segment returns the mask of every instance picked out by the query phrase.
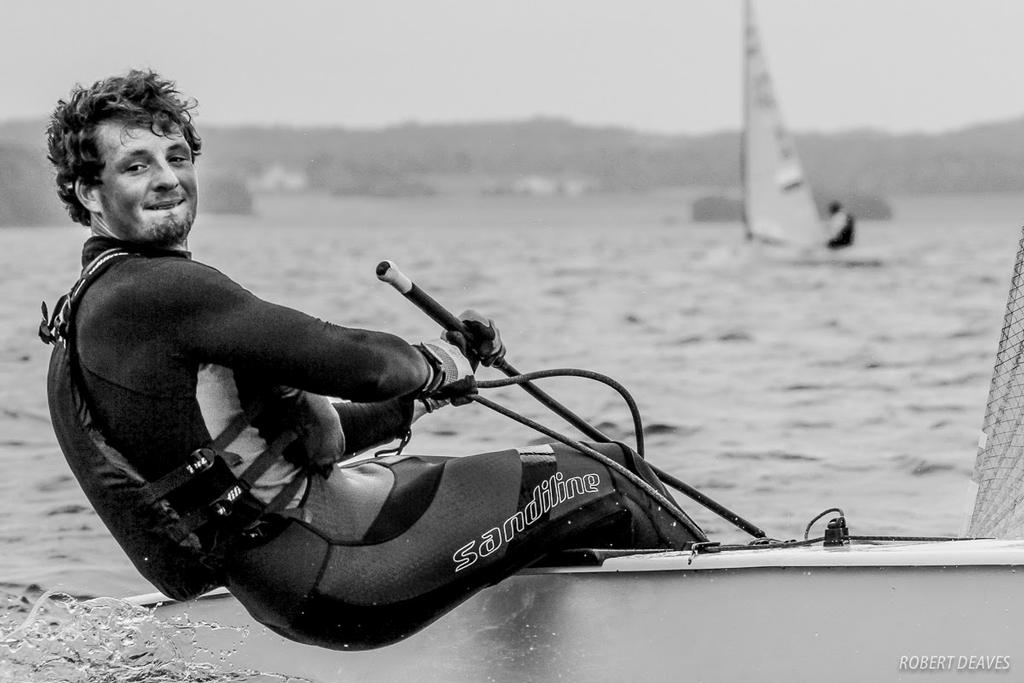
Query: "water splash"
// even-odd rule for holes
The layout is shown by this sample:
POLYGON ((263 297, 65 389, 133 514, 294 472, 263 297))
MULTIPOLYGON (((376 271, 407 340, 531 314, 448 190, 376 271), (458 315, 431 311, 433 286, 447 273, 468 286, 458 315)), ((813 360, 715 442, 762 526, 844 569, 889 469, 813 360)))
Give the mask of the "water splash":
MULTIPOLYGON (((0 683, 28 683, 59 680, 69 683, 141 683, 145 681, 208 683, 229 681, 253 683, 297 683, 302 679, 241 669, 226 662, 248 635, 248 629, 221 626, 215 623, 192 621, 183 616, 157 620, 153 608, 139 606, 113 598, 78 599, 58 591, 47 591, 40 595, 17 626, 8 631, 6 620, 0 633, 0 683), (203 629, 232 631, 234 637, 224 649, 216 652, 200 647, 198 636, 203 629)), ((17 598, 23 609, 7 604, 5 618, 24 610, 25 598, 17 598)))

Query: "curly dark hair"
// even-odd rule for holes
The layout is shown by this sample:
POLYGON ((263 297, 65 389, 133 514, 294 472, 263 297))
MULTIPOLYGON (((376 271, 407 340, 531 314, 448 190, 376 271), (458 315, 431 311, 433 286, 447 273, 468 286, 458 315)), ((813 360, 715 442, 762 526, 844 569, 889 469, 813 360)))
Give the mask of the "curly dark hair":
POLYGON ((109 120, 120 121, 127 125, 147 127, 160 136, 180 131, 191 149, 193 162, 200 153, 201 140, 192 122, 191 111, 198 105, 194 99, 186 99, 176 89, 176 84, 151 71, 132 70, 126 74, 98 81, 88 88, 76 85, 67 100, 59 100, 47 128, 48 156, 56 171, 57 194, 64 203, 72 220, 86 226, 91 225, 91 215, 78 199, 75 192, 75 183, 79 178, 88 184, 98 184, 104 165, 95 138, 97 125, 109 120))

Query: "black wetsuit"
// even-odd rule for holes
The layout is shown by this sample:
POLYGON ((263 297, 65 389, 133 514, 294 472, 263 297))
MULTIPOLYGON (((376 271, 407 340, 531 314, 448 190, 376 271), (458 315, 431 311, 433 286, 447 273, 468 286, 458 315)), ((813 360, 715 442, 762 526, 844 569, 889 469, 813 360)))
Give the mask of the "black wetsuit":
MULTIPOLYGON (((472 593, 555 550, 580 546, 680 548, 705 537, 695 523, 681 524, 627 478, 570 448, 542 446, 460 458, 393 456, 332 468, 327 477, 296 464, 301 458, 281 459, 259 479, 252 492, 266 502, 293 480, 304 482, 287 514, 276 516, 255 537, 227 539, 224 581, 256 619, 289 638, 339 649, 373 647, 408 636, 472 593)), ((259 405, 249 427, 226 448, 239 470, 297 419, 286 388, 345 399, 333 407, 345 435, 338 446, 350 454, 406 434, 411 418, 413 396, 427 380, 427 365, 418 349, 390 334, 340 327, 259 299, 216 270, 192 260, 187 253, 142 250, 137 246, 95 236, 85 243, 83 264, 114 246, 142 255, 117 261, 84 292, 76 312, 76 344, 83 392, 99 431, 148 479, 160 478, 180 455, 209 444, 235 413, 259 405)), ((605 443, 601 450, 663 491, 646 464, 627 448, 605 443)))
POLYGON ((851 246, 854 240, 855 220, 851 214, 844 213, 844 219, 842 225, 833 238, 828 241, 827 247, 831 249, 839 249, 851 246))

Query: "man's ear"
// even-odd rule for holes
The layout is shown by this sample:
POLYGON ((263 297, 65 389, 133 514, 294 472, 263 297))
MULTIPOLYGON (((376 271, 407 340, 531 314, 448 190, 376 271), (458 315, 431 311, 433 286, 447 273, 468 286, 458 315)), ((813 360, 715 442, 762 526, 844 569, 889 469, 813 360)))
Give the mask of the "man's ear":
POLYGON ((99 184, 89 184, 80 179, 76 179, 74 187, 76 196, 82 205, 91 213, 102 213, 102 205, 100 201, 100 193, 99 184))

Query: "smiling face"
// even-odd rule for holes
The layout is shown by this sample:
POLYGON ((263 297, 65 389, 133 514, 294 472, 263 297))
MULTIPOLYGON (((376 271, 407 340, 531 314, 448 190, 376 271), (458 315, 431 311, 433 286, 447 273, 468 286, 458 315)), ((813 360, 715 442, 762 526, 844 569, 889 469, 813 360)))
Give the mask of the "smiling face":
POLYGON ((111 120, 98 125, 95 135, 97 147, 104 164, 99 183, 90 186, 79 181, 76 191, 80 201, 92 215, 92 225, 95 233, 106 234, 123 240, 160 248, 186 249, 188 235, 195 217, 197 202, 197 181, 192 152, 184 137, 176 130, 164 135, 155 134, 151 129, 111 120))

